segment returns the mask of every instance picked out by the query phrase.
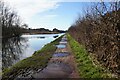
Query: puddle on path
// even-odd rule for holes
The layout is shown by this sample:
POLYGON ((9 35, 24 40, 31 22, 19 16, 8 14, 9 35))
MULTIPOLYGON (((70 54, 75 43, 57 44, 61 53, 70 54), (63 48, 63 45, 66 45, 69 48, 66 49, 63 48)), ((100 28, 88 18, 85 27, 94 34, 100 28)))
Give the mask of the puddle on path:
POLYGON ((61 40, 61 42, 67 42, 67 40, 61 40))
POLYGON ((40 72, 33 75, 34 78, 67 78, 72 72, 72 70, 69 65, 61 62, 62 63, 55 61, 57 62, 52 62, 47 64, 49 65, 40 72))
POLYGON ((67 44, 67 41, 61 41, 58 43, 63 44, 67 44))
POLYGON ((67 41, 67 39, 66 38, 62 38, 61 41, 67 41))
POLYGON ((67 41, 67 38, 62 38, 61 41, 67 41))
POLYGON ((53 57, 65 57, 69 55, 69 53, 67 52, 55 52, 57 53, 53 54, 53 57))
POLYGON ((66 48, 66 45, 62 44, 58 44, 60 45, 56 45, 58 49, 59 48, 66 48))

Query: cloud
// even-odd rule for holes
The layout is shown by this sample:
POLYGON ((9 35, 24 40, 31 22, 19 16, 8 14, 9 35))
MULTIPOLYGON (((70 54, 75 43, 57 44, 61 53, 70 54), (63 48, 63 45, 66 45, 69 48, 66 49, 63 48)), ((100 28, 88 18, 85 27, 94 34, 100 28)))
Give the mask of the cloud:
POLYGON ((50 14, 52 15, 47 15, 44 17, 49 18, 53 18, 57 16, 58 15, 50 14))
MULTIPOLYGON (((32 19, 32 17, 37 15, 39 12, 39 14, 46 11, 53 9, 55 9, 60 5, 58 4, 59 0, 58 1, 57 3, 57 1, 53 0, 54 1, 48 0, 3 0, 7 3, 18 12, 18 16, 19 14, 21 18, 27 22, 31 19, 32 19)), ((51 16, 51 18, 56 16, 54 15, 49 15, 45 16, 50 18, 51 16)))

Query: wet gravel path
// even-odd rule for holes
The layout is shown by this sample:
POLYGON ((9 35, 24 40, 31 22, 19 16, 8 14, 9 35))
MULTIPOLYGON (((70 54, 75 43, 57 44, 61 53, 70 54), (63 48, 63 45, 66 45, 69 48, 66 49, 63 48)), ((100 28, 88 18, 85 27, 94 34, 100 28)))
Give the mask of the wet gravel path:
POLYGON ((35 78, 79 78, 79 76, 77 71, 76 64, 74 58, 74 57, 71 52, 66 36, 66 35, 64 36, 63 37, 59 43, 59 45, 56 45, 57 48, 55 52, 49 62, 46 68, 45 68, 41 71, 37 73, 36 73, 32 76, 35 78))

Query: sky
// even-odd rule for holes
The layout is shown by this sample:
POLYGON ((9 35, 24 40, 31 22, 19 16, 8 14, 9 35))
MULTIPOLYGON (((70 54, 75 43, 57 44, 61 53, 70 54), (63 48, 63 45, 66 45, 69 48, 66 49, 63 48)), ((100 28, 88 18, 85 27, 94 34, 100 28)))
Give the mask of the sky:
POLYGON ((30 28, 44 28, 52 30, 54 28, 56 28, 62 30, 67 30, 75 21, 77 19, 79 14, 82 14, 84 7, 85 7, 89 4, 86 2, 69 1, 63 2, 65 1, 55 0, 4 0, 13 10, 17 11, 18 15, 21 17, 21 21, 24 23, 26 23, 29 27, 30 28))

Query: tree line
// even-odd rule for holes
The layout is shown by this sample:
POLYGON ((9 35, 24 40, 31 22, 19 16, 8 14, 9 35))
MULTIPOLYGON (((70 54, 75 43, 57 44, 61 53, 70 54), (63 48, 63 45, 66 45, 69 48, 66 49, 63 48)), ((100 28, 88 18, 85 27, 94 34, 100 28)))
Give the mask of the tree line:
POLYGON ((21 29, 23 27, 25 26, 22 26, 20 18, 17 14, 17 12, 16 12, 9 7, 9 6, 4 3, 6 2, 0 1, 0 27, 2 27, 2 37, 4 38, 8 37, 6 38, 10 37, 19 36, 22 34, 21 29))
POLYGON ((116 73, 120 74, 120 2, 116 2, 111 2, 107 3, 103 2, 95 3, 89 7, 87 8, 89 9, 84 10, 84 16, 79 16, 75 23, 70 27, 68 31, 70 35, 76 39, 80 44, 84 45, 88 52, 96 56, 97 59, 100 63, 101 64, 107 68, 111 71, 115 73, 116 73))
POLYGON ((47 29, 43 28, 39 28, 33 29, 29 28, 27 29, 23 28, 22 31, 22 33, 28 34, 26 33, 31 34, 48 34, 61 33, 65 33, 67 31, 57 29, 55 28, 52 30, 47 29))

